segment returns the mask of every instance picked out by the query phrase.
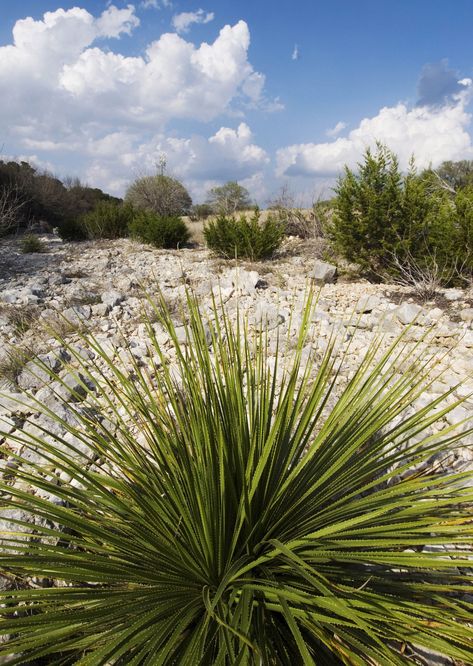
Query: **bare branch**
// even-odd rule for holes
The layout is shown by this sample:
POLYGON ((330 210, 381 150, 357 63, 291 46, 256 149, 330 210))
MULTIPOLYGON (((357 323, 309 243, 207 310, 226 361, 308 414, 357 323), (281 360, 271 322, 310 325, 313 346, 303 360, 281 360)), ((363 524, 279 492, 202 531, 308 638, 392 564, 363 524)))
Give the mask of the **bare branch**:
MULTIPOLYGON (((467 281, 468 277, 465 272, 466 260, 459 265, 458 261, 440 263, 437 259, 436 252, 432 252, 427 249, 422 264, 408 250, 402 259, 394 252, 390 253, 391 272, 389 277, 395 284, 412 288, 416 295, 423 300, 428 300, 434 297, 440 289, 457 280, 467 281), (394 279, 392 275, 393 268, 396 273, 394 279)), ((388 276, 382 275, 383 280, 388 276)))
POLYGON ((26 201, 16 186, 12 185, 5 185, 0 192, 0 236, 4 235, 13 229, 18 227, 20 214, 21 209, 26 205, 26 201))
POLYGON ((432 172, 435 176, 437 179, 441 189, 443 189, 450 193, 455 195, 456 193, 456 189, 445 180, 441 177, 437 171, 433 170, 432 172))

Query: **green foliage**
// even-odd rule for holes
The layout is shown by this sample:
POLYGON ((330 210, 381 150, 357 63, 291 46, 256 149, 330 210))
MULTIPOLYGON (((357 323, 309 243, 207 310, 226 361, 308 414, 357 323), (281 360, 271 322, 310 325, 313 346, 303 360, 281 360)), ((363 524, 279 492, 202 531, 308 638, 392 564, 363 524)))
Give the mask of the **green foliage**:
POLYGON ((447 161, 443 162, 435 171, 439 178, 447 184, 447 185, 455 190, 473 186, 473 161, 467 160, 455 161, 457 162, 447 161))
POLYGON ((184 186, 179 180, 162 174, 163 175, 147 176, 137 179, 129 188, 126 194, 126 201, 138 209, 143 209, 152 212, 161 217, 170 217, 186 215, 190 212, 192 204, 192 199, 184 186))
POLYGON ((356 263, 373 275, 397 274, 403 265, 408 273, 410 264, 414 259, 417 269, 430 271, 434 265, 438 269, 440 281, 450 279, 454 268, 472 266, 470 230, 472 190, 459 191, 455 196, 439 185, 439 181, 433 172, 427 171, 419 175, 412 160, 408 174, 401 175, 396 156, 385 146, 378 144, 375 154, 368 149, 356 173, 346 167, 344 177, 338 180, 332 222, 329 227, 329 234, 333 247, 347 259, 356 263))
POLYGON ((70 217, 72 218, 66 218, 58 225, 57 230, 59 236, 66 241, 82 241, 87 240, 88 236, 85 228, 80 218, 70 217))
POLYGON ((154 245, 155 247, 167 249, 176 248, 186 243, 189 239, 190 233, 184 221, 179 216, 159 216, 150 211, 141 210, 135 213, 129 228, 132 236, 146 243, 154 245))
POLYGON ((396 157, 385 147, 379 145, 376 155, 368 149, 357 174, 346 167, 344 177, 340 179, 335 190, 337 196, 335 204, 334 224, 331 230, 331 238, 336 249, 342 253, 348 260, 357 262, 365 269, 377 270, 386 265, 388 261, 388 251, 397 250, 400 246, 404 235, 402 211, 403 205, 403 184, 396 157))
POLYGON ((155 333, 156 324, 148 324, 153 365, 151 374, 130 355, 132 374, 93 338, 82 339, 95 353, 95 360, 85 361, 75 348, 61 341, 73 358, 87 396, 87 408, 71 402, 74 418, 61 419, 62 411, 40 408, 59 428, 17 430, 7 438, 24 447, 9 478, 0 482, 3 507, 17 511, 13 531, 3 535, 0 565, 13 584, 0 592, 0 634, 8 637, 0 649, 13 666, 47 658, 53 664, 257 665, 412 664, 409 644, 423 646, 465 663, 473 663, 472 582, 467 563, 473 546, 471 473, 448 473, 427 463, 437 454, 461 445, 461 435, 450 426, 427 438, 426 430, 461 401, 444 408, 443 396, 417 412, 405 411, 424 391, 437 359, 427 360, 418 345, 408 346, 401 338, 384 354, 376 341, 346 387, 336 399, 334 376, 339 363, 333 339, 322 356, 303 354, 311 341, 312 301, 307 302, 291 365, 282 340, 273 358, 265 331, 251 337, 245 320, 232 321, 218 305, 210 314, 212 327, 189 296, 186 345, 180 348, 172 319, 163 302, 153 305, 155 318, 174 343, 172 370, 155 333), (61 482, 47 470, 61 469, 61 482))
POLYGON ((201 204, 194 204, 190 212, 190 219, 193 221, 206 220, 209 216, 213 214, 213 209, 211 205, 206 203, 201 204))
POLYGON ((274 216, 268 216, 264 222, 260 222, 260 214, 257 210, 251 217, 243 215, 238 218, 233 217, 220 216, 216 219, 208 222, 204 228, 204 236, 209 248, 225 258, 247 258, 253 260, 265 259, 271 257, 281 244, 284 231, 284 227, 274 216))
POLYGON ((456 249, 461 248, 466 266, 470 271, 473 271, 473 185, 459 190, 456 194, 454 201, 454 219, 453 226, 456 233, 450 238, 450 242, 456 249))
POLYGON ((45 246, 41 239, 37 235, 33 234, 25 234, 21 240, 21 249, 23 253, 39 253, 45 251, 45 246))
POLYGON ((127 204, 118 204, 112 201, 101 201, 96 206, 94 210, 83 216, 80 222, 88 238, 93 239, 114 239, 128 236, 128 228, 133 219, 134 211, 131 205, 127 204))
POLYGON ((41 172, 26 162, 0 162, 0 233, 2 225, 2 203, 5 199, 5 193, 12 199, 12 192, 15 212, 15 226, 25 228, 32 223, 42 221, 59 228, 61 234, 69 239, 74 237, 73 227, 79 228, 78 219, 84 214, 92 210, 99 201, 104 200, 119 202, 120 200, 107 194, 96 188, 91 188, 81 185, 77 179, 71 183, 71 187, 66 187, 59 179, 47 172, 41 172))
POLYGON ((212 188, 208 194, 207 202, 215 213, 223 216, 232 215, 237 211, 251 208, 251 202, 248 190, 235 181, 229 181, 223 185, 212 188))

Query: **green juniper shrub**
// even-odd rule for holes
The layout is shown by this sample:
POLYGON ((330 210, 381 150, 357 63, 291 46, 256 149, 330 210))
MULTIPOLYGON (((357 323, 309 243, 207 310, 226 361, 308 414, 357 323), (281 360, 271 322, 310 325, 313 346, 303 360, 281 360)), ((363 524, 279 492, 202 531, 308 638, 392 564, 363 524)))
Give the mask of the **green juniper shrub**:
POLYGON ((42 240, 35 234, 25 234, 21 240, 21 249, 23 253, 39 253, 45 251, 45 246, 42 240))
POLYGON ((251 260, 265 259, 271 257, 281 244, 284 233, 284 225, 273 216, 268 216, 265 221, 260 222, 260 213, 257 209, 251 217, 242 215, 238 218, 233 217, 220 216, 208 223, 204 228, 204 234, 208 247, 220 255, 227 258, 247 258, 251 260))
POLYGON ((129 230, 133 237, 147 243, 154 245, 155 247, 167 249, 176 248, 186 243, 189 239, 190 233, 184 221, 179 216, 160 216, 153 212, 148 210, 135 211, 132 222, 130 223, 129 230))
POLYGON ((455 196, 455 229, 456 233, 452 240, 456 244, 457 250, 461 248, 462 254, 461 262, 464 268, 473 273, 473 186, 469 186, 458 190, 455 196))
POLYGON ((65 241, 82 241, 87 240, 88 236, 81 218, 74 217, 70 217, 61 221, 56 227, 58 235, 65 241))
POLYGON ((129 226, 133 218, 134 212, 133 207, 129 204, 116 203, 115 201, 99 201, 93 210, 82 217, 80 223, 83 227, 89 239, 113 239, 127 237, 129 226))
POLYGON ((387 262, 387 249, 398 250, 401 245, 403 234, 402 221, 402 179, 396 157, 385 146, 379 146, 375 155, 368 148, 357 174, 346 166, 344 176, 340 178, 335 189, 336 194, 335 211, 330 235, 333 245, 347 260, 356 262, 364 269, 376 271, 387 262))
POLYGON ((368 149, 356 172, 346 168, 335 189, 334 213, 329 226, 328 233, 333 248, 348 260, 356 263, 371 276, 397 276, 402 265, 409 271, 410 260, 415 260, 417 269, 424 266, 427 271, 431 270, 433 261, 438 268, 440 280, 450 281, 456 266, 471 266, 471 244, 473 229, 471 222, 473 197, 470 189, 460 190, 455 194, 440 186, 438 177, 430 170, 418 174, 413 158, 406 174, 401 173, 397 158, 386 146, 378 143, 375 153, 368 149))

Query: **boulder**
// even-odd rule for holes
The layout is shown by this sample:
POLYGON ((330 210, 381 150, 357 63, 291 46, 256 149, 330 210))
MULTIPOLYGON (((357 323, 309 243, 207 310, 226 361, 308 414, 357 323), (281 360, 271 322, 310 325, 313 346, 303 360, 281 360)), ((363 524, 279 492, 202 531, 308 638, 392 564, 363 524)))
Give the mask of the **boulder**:
POLYGON ((375 309, 380 306, 382 300, 378 297, 373 295, 368 295, 368 296, 361 298, 358 302, 355 307, 355 312, 358 314, 370 313, 375 309))
POLYGON ((393 312, 394 316, 403 324, 406 325, 410 324, 419 319, 420 316, 423 311, 422 307, 413 303, 404 302, 397 308, 393 312))
POLYGON ((314 264, 313 270, 310 276, 313 281, 317 284, 335 283, 337 276, 337 267, 332 264, 320 260, 316 260, 314 264))
POLYGON ((468 323, 469 323, 473 322, 473 308, 463 308, 460 314, 462 320, 468 323))
POLYGON ((109 291, 105 292, 101 295, 101 299, 102 303, 112 308, 120 304, 124 299, 125 301, 125 296, 121 292, 114 290, 109 291))

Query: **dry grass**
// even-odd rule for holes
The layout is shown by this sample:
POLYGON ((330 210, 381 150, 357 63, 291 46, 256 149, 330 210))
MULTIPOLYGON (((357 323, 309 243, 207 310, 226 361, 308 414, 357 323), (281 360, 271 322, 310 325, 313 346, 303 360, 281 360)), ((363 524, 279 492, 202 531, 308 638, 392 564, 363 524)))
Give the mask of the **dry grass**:
POLYGON ((7 304, 0 304, 0 315, 6 316, 16 336, 23 336, 33 325, 37 323, 40 313, 36 305, 26 305, 18 306, 7 304))
POLYGON ((34 358, 35 354, 32 346, 22 343, 18 345, 12 346, 6 350, 6 354, 0 359, 0 379, 6 379, 15 383, 26 363, 34 358))

